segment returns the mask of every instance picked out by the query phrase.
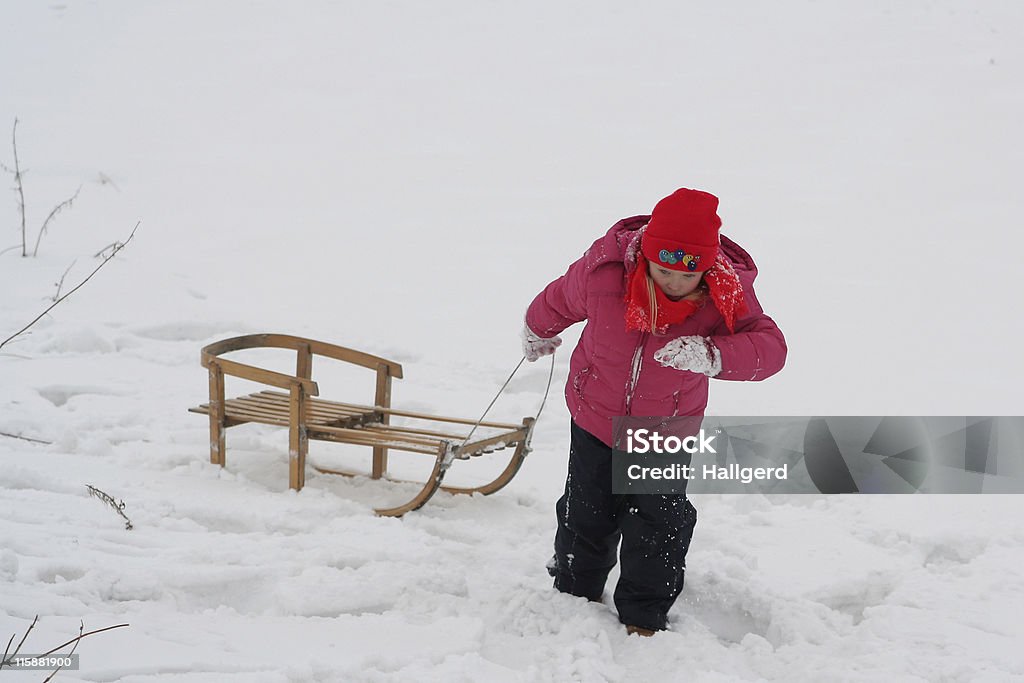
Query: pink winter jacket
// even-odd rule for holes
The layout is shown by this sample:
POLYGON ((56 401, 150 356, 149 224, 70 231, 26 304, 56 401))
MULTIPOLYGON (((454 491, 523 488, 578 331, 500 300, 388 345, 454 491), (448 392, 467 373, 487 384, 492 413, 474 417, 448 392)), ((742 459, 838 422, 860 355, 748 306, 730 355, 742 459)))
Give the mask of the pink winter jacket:
POLYGON ((709 385, 706 375, 662 366, 652 355, 675 337, 690 335, 708 336, 721 352, 722 370, 716 380, 762 381, 781 370, 788 350, 783 335, 772 319, 763 313, 752 289, 757 270, 751 257, 737 244, 723 236, 720 245, 740 277, 749 313, 737 321, 733 335, 711 300, 685 321, 670 327, 665 335, 626 330, 624 314, 627 276, 636 268, 640 229, 648 223, 649 215, 620 220, 559 278, 549 284, 529 305, 525 322, 540 337, 552 337, 578 321, 587 321, 579 342, 573 352, 565 394, 571 417, 579 426, 610 445, 612 441, 612 419, 617 416, 702 416, 707 405, 709 385))

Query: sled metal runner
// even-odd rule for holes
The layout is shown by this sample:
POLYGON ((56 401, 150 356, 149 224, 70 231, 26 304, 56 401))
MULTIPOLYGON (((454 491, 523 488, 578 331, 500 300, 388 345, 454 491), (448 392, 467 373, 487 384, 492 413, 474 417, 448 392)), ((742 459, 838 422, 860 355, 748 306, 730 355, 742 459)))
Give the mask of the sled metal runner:
MULTIPOLYGON (((309 440, 317 440, 365 446, 372 448, 371 478, 396 481, 387 476, 389 450, 427 454, 434 457, 433 469, 414 498, 399 506, 374 509, 381 516, 400 516, 425 504, 439 490, 457 494, 491 494, 503 488, 517 473, 529 451, 535 418, 525 417, 520 424, 481 421, 400 410, 391 406, 392 379, 404 377, 399 363, 348 348, 304 338, 278 334, 255 334, 226 339, 202 348, 201 364, 209 370, 209 401, 188 411, 210 416, 210 462, 224 467, 226 459, 226 430, 231 427, 252 422, 289 428, 289 487, 298 491, 304 486, 309 440), (373 404, 346 403, 319 398, 319 387, 312 379, 312 357, 321 356, 365 367, 376 372, 376 389, 373 404), (513 450, 505 469, 492 481, 476 487, 443 486, 443 478, 455 460, 465 460, 508 448, 513 450), (296 350, 296 373, 281 373, 223 358, 224 353, 257 348, 279 348, 296 350), (225 397, 225 376, 237 377, 287 391, 265 390, 233 398, 225 397), (392 425, 392 418, 397 418, 403 424, 392 425)), ((317 467, 318 472, 357 477, 353 472, 317 467)))

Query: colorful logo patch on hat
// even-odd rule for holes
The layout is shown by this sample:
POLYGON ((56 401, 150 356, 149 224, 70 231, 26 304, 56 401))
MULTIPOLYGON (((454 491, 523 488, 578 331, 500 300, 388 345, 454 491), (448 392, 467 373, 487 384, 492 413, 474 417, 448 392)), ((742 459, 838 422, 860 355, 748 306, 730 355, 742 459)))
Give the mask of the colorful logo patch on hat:
POLYGON ((700 261, 700 256, 689 254, 682 250, 670 251, 666 249, 662 249, 659 253, 659 260, 664 263, 671 265, 675 265, 681 262, 689 271, 695 271, 700 261))

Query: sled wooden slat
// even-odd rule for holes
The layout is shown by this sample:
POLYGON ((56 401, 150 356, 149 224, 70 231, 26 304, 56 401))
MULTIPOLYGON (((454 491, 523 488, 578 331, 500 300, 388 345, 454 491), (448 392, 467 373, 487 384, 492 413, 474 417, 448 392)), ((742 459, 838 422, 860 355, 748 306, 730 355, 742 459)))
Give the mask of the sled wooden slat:
POLYGON ((364 429, 376 431, 384 430, 424 435, 437 437, 460 443, 468 437, 468 435, 461 435, 422 429, 416 429, 389 425, 386 427, 375 426, 374 424, 366 424, 364 429))
POLYGON ((310 427, 318 433, 331 434, 339 437, 386 443, 404 443, 413 446, 421 446, 431 449, 431 452, 436 452, 442 441, 438 439, 433 439, 421 437, 415 437, 410 435, 390 431, 385 428, 381 430, 353 429, 315 425, 310 427))
MULTIPOLYGON (((364 411, 353 409, 343 410, 335 407, 325 406, 317 399, 312 399, 310 403, 310 416, 317 418, 322 418, 328 420, 340 420, 345 421, 373 415, 372 411, 364 411)), ((278 407, 285 403, 274 401, 268 401, 260 396, 260 401, 266 404, 278 407)))
MULTIPOLYGON (((258 393, 249 396, 230 399, 225 402, 226 416, 231 419, 279 425, 289 423, 288 406, 286 402, 269 402, 262 400, 258 393)), ((308 410, 308 423, 313 424, 326 424, 340 426, 350 426, 360 424, 364 418, 372 419, 373 416, 354 412, 343 413, 339 412, 318 410, 316 404, 312 403, 308 410)), ((208 403, 189 410, 191 412, 208 413, 208 403)))
POLYGON ((409 452, 437 455, 439 451, 439 445, 422 442, 413 442, 398 438, 389 438, 385 436, 374 435, 373 433, 360 430, 354 430, 359 433, 352 433, 348 430, 326 427, 311 427, 310 431, 311 437, 320 440, 330 441, 377 447, 386 447, 409 452))
MULTIPOLYGON (((289 485, 299 491, 305 483, 307 453, 310 441, 327 441, 368 447, 372 450, 370 476, 375 479, 387 478, 389 450, 426 454, 435 457, 432 471, 414 498, 399 506, 374 509, 378 515, 399 516, 424 505, 438 489, 459 494, 481 493, 486 495, 501 489, 516 475, 530 448, 534 419, 525 417, 521 424, 482 421, 476 426, 475 441, 463 444, 469 435, 449 433, 443 425, 476 425, 476 420, 400 410, 391 407, 392 379, 404 377, 399 363, 344 347, 290 335, 260 334, 225 339, 203 348, 200 363, 209 370, 210 401, 188 411, 208 415, 210 421, 211 463, 225 466, 227 428, 252 423, 289 428, 289 485), (312 377, 316 355, 364 367, 377 373, 372 404, 344 402, 319 398, 319 387, 312 377), (477 487, 450 487, 441 484, 453 461, 473 458, 509 447, 515 450, 503 472, 492 481, 477 487), (256 348, 286 348, 296 352, 294 376, 223 358, 224 354, 256 348), (277 391, 269 389, 231 398, 225 396, 226 375, 274 387, 277 391), (390 425, 392 416, 403 418, 401 425, 390 425)), ((320 473, 355 476, 359 473, 316 467, 320 473)))
MULTIPOLYGON (((343 418, 365 415, 372 410, 326 401, 315 397, 311 402, 311 409, 313 414, 325 416, 337 416, 343 418)), ((263 391, 244 398, 249 401, 280 408, 288 403, 288 395, 263 391)))
MULTIPOLYGON (((288 407, 288 402, 267 400, 259 395, 255 394, 246 397, 242 397, 228 401, 229 407, 237 406, 239 410, 259 414, 279 415, 288 407)), ((361 418, 363 413, 352 411, 343 412, 331 409, 325 409, 318 404, 317 399, 311 399, 308 410, 309 422, 316 423, 349 422, 361 418)))
MULTIPOLYGON (((341 404, 331 401, 323 401, 328 404, 341 405, 354 409, 369 410, 374 410, 393 415, 440 422, 448 422, 456 424, 474 425, 478 422, 474 419, 449 417, 418 412, 406 411, 379 405, 375 406, 349 403, 341 404)), ((505 429, 516 429, 521 428, 521 424, 490 422, 479 422, 479 427, 485 427, 505 429)), ((263 393, 287 397, 287 395, 269 391, 263 393)))
MULTIPOLYGON (((229 406, 228 411, 226 415, 227 421, 235 423, 227 426, 235 426, 249 422, 279 426, 288 426, 289 424, 287 416, 277 417, 265 414, 258 414, 245 411, 235 411, 229 406)), ((210 414, 208 406, 205 404, 188 410, 190 412, 205 414, 210 414)))

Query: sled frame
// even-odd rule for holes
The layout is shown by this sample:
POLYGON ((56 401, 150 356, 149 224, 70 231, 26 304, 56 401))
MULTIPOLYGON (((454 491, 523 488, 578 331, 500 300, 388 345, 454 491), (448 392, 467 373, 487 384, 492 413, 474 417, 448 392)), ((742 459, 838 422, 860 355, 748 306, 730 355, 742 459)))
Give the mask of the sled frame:
MULTIPOLYGON (((370 478, 397 481, 387 476, 388 454, 391 450, 428 454, 434 457, 433 469, 419 492, 402 505, 374 509, 378 516, 399 516, 422 507, 439 489, 454 494, 492 494, 507 485, 518 472, 530 449, 535 418, 525 417, 520 424, 481 421, 400 410, 391 406, 392 380, 404 377, 400 363, 355 350, 306 338, 280 334, 255 334, 229 338, 203 347, 200 362, 209 372, 209 402, 190 408, 188 412, 209 415, 211 464, 226 466, 226 431, 231 427, 252 422, 289 428, 289 488, 298 491, 303 488, 310 439, 371 447, 372 451, 370 478), (313 358, 319 356, 368 368, 376 372, 376 388, 372 405, 319 399, 319 387, 312 377, 313 358), (509 448, 514 450, 504 470, 493 480, 477 487, 443 486, 444 477, 455 460, 465 460, 509 448), (278 348, 296 350, 296 369, 294 374, 281 373, 223 358, 226 353, 257 348, 278 348), (225 395, 225 376, 237 377, 285 391, 265 390, 228 399, 225 395), (481 436, 471 441, 471 428, 481 430, 481 436), (392 417, 401 418, 405 425, 392 426, 392 417)), ((317 472, 347 476, 363 476, 356 472, 318 467, 317 472)))

